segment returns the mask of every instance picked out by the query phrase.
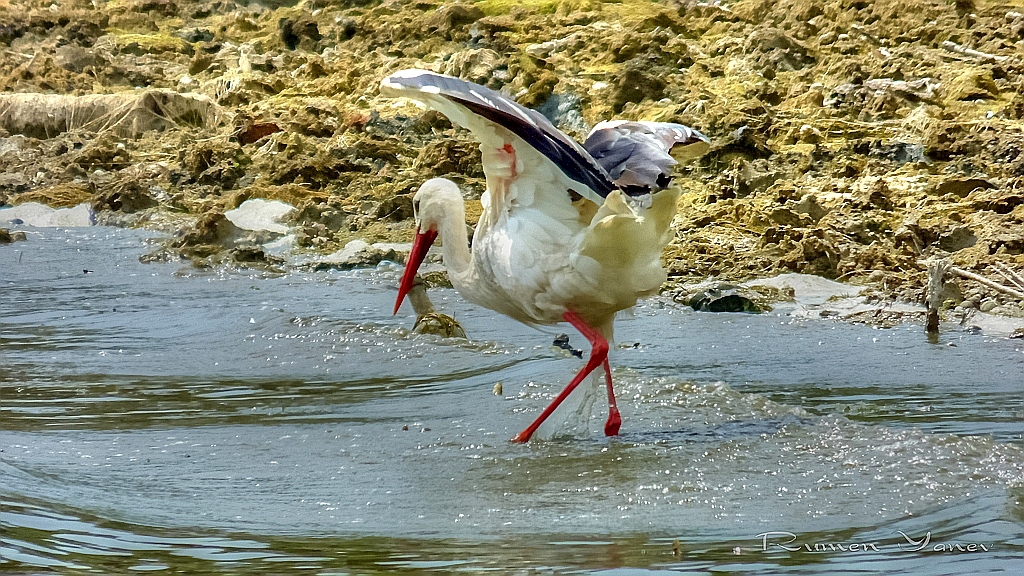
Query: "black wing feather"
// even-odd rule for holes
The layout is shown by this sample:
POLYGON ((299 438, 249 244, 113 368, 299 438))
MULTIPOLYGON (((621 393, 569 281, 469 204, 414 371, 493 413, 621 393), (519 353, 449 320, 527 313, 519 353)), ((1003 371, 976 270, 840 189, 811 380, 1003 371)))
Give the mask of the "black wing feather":
POLYGON ((617 188, 603 168, 583 147, 560 131, 546 118, 538 112, 526 108, 497 92, 482 86, 453 77, 427 72, 413 76, 391 76, 387 82, 411 88, 421 89, 431 87, 437 90, 438 94, 507 129, 521 138, 554 163, 567 177, 588 187, 603 198, 617 188))

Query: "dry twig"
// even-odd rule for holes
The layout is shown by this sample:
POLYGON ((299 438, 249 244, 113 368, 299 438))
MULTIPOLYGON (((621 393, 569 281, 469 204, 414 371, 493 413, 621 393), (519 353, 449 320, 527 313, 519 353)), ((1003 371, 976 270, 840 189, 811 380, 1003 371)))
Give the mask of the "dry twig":
POLYGON ((1024 292, 1002 285, 980 275, 955 267, 951 267, 950 271, 962 277, 976 281, 988 287, 1011 295, 1019 299, 1024 300, 1024 292))
POLYGON ((973 58, 985 60, 993 60, 999 62, 1006 61, 1008 57, 982 52, 974 49, 968 48, 948 40, 941 43, 942 48, 950 52, 973 58))
POLYGON ((1024 277, 1002 263, 996 262, 994 265, 997 271, 1012 284, 1017 288, 1024 290, 1024 277))

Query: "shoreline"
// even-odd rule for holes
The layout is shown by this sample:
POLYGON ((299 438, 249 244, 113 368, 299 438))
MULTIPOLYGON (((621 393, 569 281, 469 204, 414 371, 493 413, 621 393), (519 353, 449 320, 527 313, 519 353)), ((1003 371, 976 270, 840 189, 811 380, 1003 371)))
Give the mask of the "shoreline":
MULTIPOLYGON (((281 224, 295 209, 283 203, 252 202, 228 213, 227 221, 243 225, 192 253, 179 241, 183 230, 194 229, 198 219, 151 210, 129 225, 122 221, 98 221, 87 203, 57 210, 40 204, 24 204, 20 208, 0 207, 0 222, 7 223, 13 212, 15 225, 4 229, 21 241, 31 240, 25 233, 35 227, 78 227, 107 226, 148 230, 168 237, 156 242, 157 249, 140 257, 141 262, 182 262, 199 268, 228 267, 259 270, 274 275, 299 270, 343 270, 372 268, 387 262, 400 263, 410 249, 411 243, 368 243, 360 239, 353 240, 339 250, 327 253, 302 248, 295 242, 300 227, 281 224)), ((785 272, 732 283, 713 277, 698 280, 666 281, 659 296, 696 310, 719 312, 776 313, 781 311, 800 319, 843 321, 887 328, 903 325, 924 325, 927 310, 923 303, 884 298, 876 286, 851 284, 796 272, 785 272), (723 298, 738 299, 740 308, 733 302, 723 307, 708 306, 708 301, 723 298), (698 308, 698 298, 705 299, 698 308)), ((941 311, 943 333, 950 333, 954 324, 969 333, 1012 338, 1024 338, 1024 315, 1006 307, 997 307, 983 312, 974 307, 947 307, 941 311)), ((423 279, 428 287, 451 287, 440 263, 440 249, 434 247, 428 257, 423 279)))

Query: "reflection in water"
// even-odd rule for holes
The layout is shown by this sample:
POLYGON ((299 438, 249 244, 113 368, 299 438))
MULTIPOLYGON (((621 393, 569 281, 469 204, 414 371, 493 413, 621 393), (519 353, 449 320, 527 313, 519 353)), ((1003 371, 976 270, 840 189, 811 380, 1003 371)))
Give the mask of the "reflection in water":
POLYGON ((620 341, 639 344, 613 351, 624 423, 621 437, 566 438, 517 447, 507 440, 546 405, 581 361, 550 347, 551 337, 466 305, 449 291, 431 293, 437 305, 463 321, 474 342, 410 334, 411 317, 388 316, 397 274, 393 267, 349 273, 292 274, 272 279, 238 273, 176 274, 182 264, 140 265, 140 232, 97 228, 33 233, 18 266, 0 249, 0 544, 0 570, 240 572, 265 573, 522 570, 597 571, 621 567, 693 571, 728 570, 747 572, 913 571, 984 572, 1019 564, 1024 547, 1024 396, 1020 342, 947 332, 957 347, 929 345, 919 327, 885 330, 821 321, 795 321, 784 312, 764 316, 699 314, 657 300, 617 323, 620 341), (905 552, 899 531, 936 544, 981 542, 986 553, 905 552), (790 533, 813 550, 760 549, 766 532, 790 533), (878 542, 879 550, 814 552, 815 543, 878 542), (500 379, 505 396, 491 393, 500 379))

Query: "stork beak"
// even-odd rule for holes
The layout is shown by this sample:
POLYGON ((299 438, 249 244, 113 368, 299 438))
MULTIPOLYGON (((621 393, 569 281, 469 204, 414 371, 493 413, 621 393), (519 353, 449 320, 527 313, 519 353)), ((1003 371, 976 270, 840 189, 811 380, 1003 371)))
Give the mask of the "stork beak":
POLYGON ((407 260, 403 276, 400 283, 399 290, 393 313, 396 314, 409 291, 413 285, 416 274, 428 251, 438 234, 437 230, 429 230, 422 232, 418 230, 413 242, 411 251, 407 260))

